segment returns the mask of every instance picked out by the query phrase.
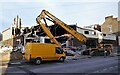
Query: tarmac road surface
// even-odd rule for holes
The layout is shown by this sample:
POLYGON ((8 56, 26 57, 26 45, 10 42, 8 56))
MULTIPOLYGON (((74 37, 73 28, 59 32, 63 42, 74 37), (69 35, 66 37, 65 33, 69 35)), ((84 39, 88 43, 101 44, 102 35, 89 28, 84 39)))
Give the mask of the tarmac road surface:
POLYGON ((16 64, 10 65, 9 66, 6 70, 5 73, 25 73, 29 74, 36 75, 36 73, 86 73, 86 75, 88 75, 92 73, 113 73, 118 74, 119 70, 118 72, 118 56, 110 57, 108 57, 104 58, 103 56, 99 56, 99 57, 86 58, 82 59, 81 58, 77 60, 67 60, 64 62, 63 63, 59 62, 44 62, 40 65, 36 65, 28 63, 23 63, 19 65, 16 64))

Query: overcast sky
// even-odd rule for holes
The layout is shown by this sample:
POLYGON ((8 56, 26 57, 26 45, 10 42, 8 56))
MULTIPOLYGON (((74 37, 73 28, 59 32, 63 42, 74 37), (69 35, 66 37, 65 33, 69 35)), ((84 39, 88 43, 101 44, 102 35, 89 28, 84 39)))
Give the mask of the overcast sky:
POLYGON ((0 32, 7 28, 13 23, 13 19, 18 15, 22 18, 22 24, 27 25, 35 25, 36 23, 36 18, 44 8, 61 20, 68 24, 76 24, 81 27, 90 25, 95 24, 102 24, 104 22, 104 18, 107 16, 114 15, 112 16, 117 17, 118 15, 118 1, 120 0, 103 0, 99 1, 95 0, 92 0, 88 2, 87 0, 68 0, 70 1, 66 0, 61 1, 53 0, 35 0, 37 1, 33 0, 10 0, 9 2, 6 0, 3 1, 1 0, 0 5, 0 32))

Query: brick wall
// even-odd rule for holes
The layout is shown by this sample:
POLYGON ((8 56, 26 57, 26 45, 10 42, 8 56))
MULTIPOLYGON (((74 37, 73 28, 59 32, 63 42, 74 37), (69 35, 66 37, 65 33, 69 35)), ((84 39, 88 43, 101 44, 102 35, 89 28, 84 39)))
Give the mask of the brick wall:
POLYGON ((113 16, 107 16, 109 17, 105 17, 105 21, 101 26, 101 31, 104 33, 108 34, 117 33, 119 31, 118 28, 118 22, 117 18, 113 18, 113 16))

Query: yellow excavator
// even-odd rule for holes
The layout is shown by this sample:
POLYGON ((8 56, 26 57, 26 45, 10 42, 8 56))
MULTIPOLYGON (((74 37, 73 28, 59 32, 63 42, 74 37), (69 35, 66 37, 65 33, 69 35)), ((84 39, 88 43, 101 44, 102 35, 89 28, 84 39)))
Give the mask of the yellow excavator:
MULTIPOLYGON (((42 10, 41 14, 36 18, 37 23, 41 26, 43 30, 48 36, 49 38, 50 36, 50 40, 56 44, 57 46, 61 47, 61 45, 55 38, 47 27, 47 24, 46 19, 58 25, 64 29, 70 34, 75 37, 78 41, 84 43, 85 44, 88 38, 82 34, 80 33, 79 33, 72 28, 68 25, 64 23, 64 22, 57 18, 53 15, 47 11, 46 10, 42 10), (43 22, 44 20, 44 24, 43 22)), ((98 53, 102 52, 107 51, 110 53, 111 49, 111 47, 106 48, 108 47, 105 48, 104 46, 103 49, 99 43, 96 48, 92 48, 88 50, 89 52, 89 54, 95 53, 96 55, 96 51, 98 53)))

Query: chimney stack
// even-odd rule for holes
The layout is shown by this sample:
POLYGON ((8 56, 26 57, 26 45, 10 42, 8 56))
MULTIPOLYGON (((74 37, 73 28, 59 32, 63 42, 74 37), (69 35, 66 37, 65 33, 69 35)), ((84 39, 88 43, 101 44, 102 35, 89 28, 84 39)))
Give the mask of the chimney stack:
POLYGON ((17 14, 17 17, 16 28, 18 28, 18 20, 19 16, 17 14))
POLYGON ((19 20, 19 27, 21 30, 21 17, 19 20))
POLYGON ((114 18, 112 19, 117 21, 117 18, 114 18))
POLYGON ((13 23, 15 26, 16 22, 16 18, 14 18, 14 23, 13 23))

